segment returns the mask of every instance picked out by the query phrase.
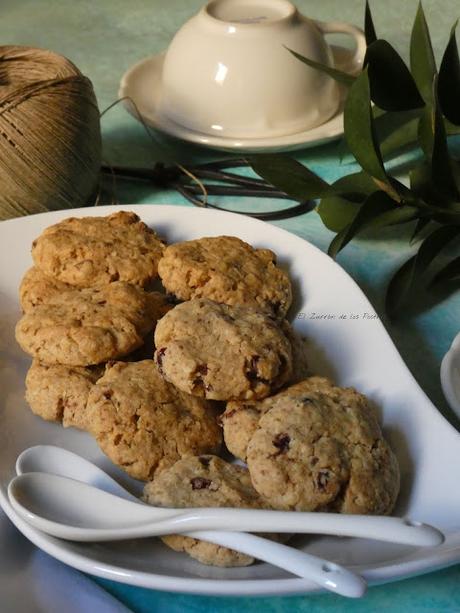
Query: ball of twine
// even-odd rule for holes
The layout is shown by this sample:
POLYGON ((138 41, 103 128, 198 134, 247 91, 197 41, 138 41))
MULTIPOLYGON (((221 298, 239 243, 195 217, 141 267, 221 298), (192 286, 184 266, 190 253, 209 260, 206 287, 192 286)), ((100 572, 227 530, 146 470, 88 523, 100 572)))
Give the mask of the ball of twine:
POLYGON ((91 82, 68 59, 47 50, 16 46, 0 46, 0 219, 65 208, 71 208, 93 204, 98 185, 101 157, 100 115, 91 82))

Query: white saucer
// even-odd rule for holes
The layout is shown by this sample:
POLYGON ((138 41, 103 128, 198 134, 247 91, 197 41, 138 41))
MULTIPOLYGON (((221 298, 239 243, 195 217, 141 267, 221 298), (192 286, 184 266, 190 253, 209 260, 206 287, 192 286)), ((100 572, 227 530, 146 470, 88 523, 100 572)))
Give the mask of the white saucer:
MULTIPOLYGON (((263 152, 292 150, 322 144, 343 134, 343 109, 345 96, 342 95, 340 106, 336 114, 325 123, 312 129, 292 134, 262 138, 237 139, 202 133, 191 130, 158 114, 158 103, 161 85, 161 75, 164 58, 164 53, 142 59, 125 73, 120 82, 119 98, 129 98, 133 101, 134 105, 128 100, 124 101, 126 109, 137 119, 162 132, 185 141, 209 147, 228 151, 263 152)), ((344 50, 338 47, 332 47, 334 56, 338 57, 344 54, 344 50)))

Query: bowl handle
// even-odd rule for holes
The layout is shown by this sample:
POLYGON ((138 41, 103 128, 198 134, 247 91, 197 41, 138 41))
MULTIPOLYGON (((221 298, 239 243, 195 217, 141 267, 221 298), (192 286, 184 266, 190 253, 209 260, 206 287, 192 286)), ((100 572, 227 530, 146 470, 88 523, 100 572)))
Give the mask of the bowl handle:
POLYGON ((355 49, 352 53, 347 51, 340 53, 335 53, 338 47, 331 47, 334 52, 335 66, 338 69, 351 74, 356 74, 362 70, 365 55, 367 47, 364 32, 358 27, 348 23, 336 21, 330 22, 325 22, 314 20, 315 24, 323 35, 336 33, 347 34, 353 37, 355 44, 355 49))

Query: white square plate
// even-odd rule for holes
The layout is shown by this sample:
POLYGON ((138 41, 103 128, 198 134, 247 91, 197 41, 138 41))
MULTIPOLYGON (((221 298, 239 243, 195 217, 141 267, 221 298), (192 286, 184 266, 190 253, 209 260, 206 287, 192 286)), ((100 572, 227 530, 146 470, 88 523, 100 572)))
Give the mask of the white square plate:
POLYGON ((30 360, 14 342, 14 326, 20 315, 17 295, 21 277, 31 264, 30 244, 45 227, 69 216, 105 215, 120 209, 133 210, 170 242, 212 235, 235 235, 256 246, 269 247, 278 254, 280 263, 288 269, 293 280, 296 296, 292 311, 295 329, 308 337, 312 370, 330 376, 340 385, 352 385, 369 396, 379 408, 385 433, 398 457, 403 478, 396 513, 435 525, 445 532, 446 540, 442 547, 420 549, 365 540, 328 537, 303 537, 292 541, 298 547, 344 564, 360 572, 371 583, 386 582, 460 562, 460 480, 458 473, 460 454, 460 435, 439 413, 416 383, 365 296, 344 270, 323 253, 305 241, 272 225, 233 214, 185 207, 154 205, 141 205, 58 211, 0 223, 0 390, 0 503, 6 513, 23 534, 39 547, 63 562, 94 575, 150 588, 201 594, 256 595, 304 593, 317 590, 315 585, 266 564, 259 563, 247 568, 223 569, 204 566, 184 555, 169 550, 157 538, 118 543, 80 544, 49 537, 30 527, 13 512, 6 495, 7 482, 15 475, 15 459, 27 447, 38 444, 60 445, 95 462, 113 475, 139 492, 139 483, 130 480, 108 461, 88 434, 45 422, 31 413, 24 400, 24 379, 30 360))

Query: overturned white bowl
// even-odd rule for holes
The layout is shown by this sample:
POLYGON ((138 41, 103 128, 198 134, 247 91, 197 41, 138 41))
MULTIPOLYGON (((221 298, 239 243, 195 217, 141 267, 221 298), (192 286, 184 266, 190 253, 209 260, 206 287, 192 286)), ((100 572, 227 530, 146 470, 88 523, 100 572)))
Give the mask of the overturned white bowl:
POLYGON ((346 69, 351 72, 359 70, 365 53, 365 39, 361 30, 349 24, 338 22, 327 23, 315 21, 301 15, 288 0, 214 0, 205 6, 178 31, 166 52, 161 79, 161 91, 158 109, 159 116, 186 128, 201 133, 240 138, 286 135, 313 128, 327 121, 337 110, 340 100, 340 92, 337 83, 327 75, 304 64, 289 53, 291 49, 318 62, 333 66, 333 55, 323 35, 331 33, 347 33, 355 39, 356 51, 346 69))
POLYGON ((460 418, 460 332, 454 339, 450 348, 444 357, 441 364, 440 375, 443 392, 448 403, 457 416, 460 418))

